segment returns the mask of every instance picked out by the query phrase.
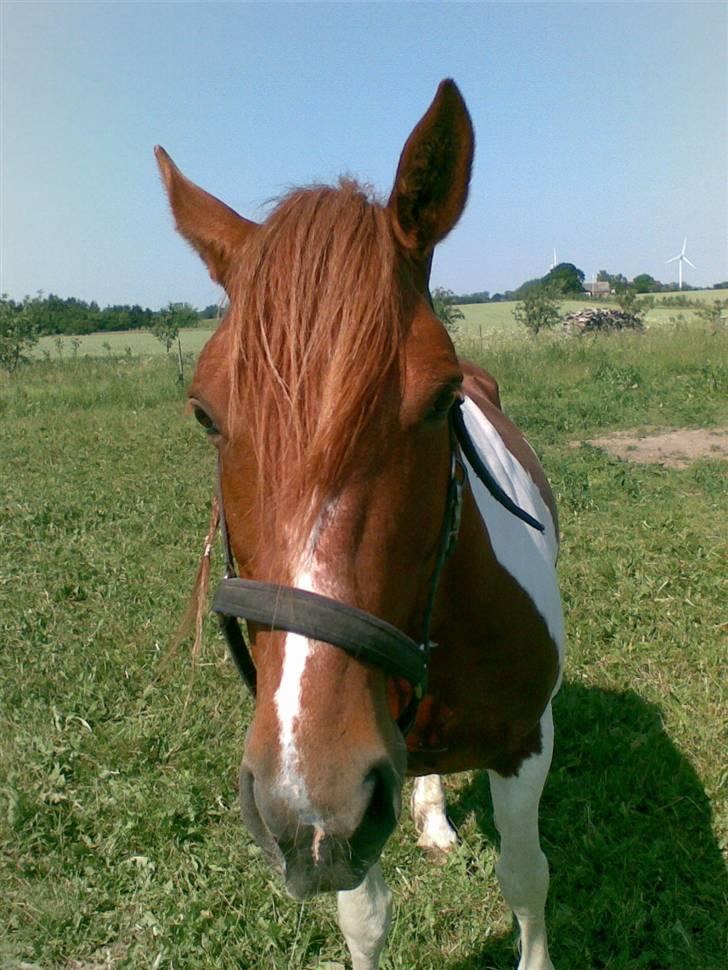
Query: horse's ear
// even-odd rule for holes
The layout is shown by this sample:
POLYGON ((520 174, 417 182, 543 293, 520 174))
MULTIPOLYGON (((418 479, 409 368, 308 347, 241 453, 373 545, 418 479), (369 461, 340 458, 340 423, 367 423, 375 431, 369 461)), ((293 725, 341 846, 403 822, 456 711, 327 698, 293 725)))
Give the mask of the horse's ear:
POLYGON ((388 204, 400 242, 418 258, 428 260, 434 247, 456 224, 464 208, 468 191, 474 148, 474 134, 468 110, 457 86, 450 78, 440 83, 433 102, 408 139, 401 155, 393 189, 388 204))
POLYGON ((178 231, 197 251, 205 262, 213 280, 228 289, 231 264, 239 248, 256 228, 256 224, 242 217, 230 207, 186 178, 161 146, 155 146, 155 155, 163 178, 178 231))

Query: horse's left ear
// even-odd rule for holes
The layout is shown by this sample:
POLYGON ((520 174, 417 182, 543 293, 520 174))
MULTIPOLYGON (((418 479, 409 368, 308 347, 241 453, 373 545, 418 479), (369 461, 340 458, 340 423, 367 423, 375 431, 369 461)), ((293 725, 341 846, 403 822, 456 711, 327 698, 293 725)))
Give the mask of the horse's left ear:
POLYGON ((257 227, 255 223, 244 218, 227 205, 186 178, 162 146, 155 146, 155 155, 166 189, 178 231, 197 251, 205 262, 212 279, 229 291, 230 272, 240 247, 257 227))
POLYGON ((464 208, 468 191, 474 148, 474 136, 470 116, 459 89, 450 78, 440 83, 433 102, 408 139, 401 155, 393 189, 388 204, 400 242, 417 258, 428 261, 435 246, 456 224, 464 208))

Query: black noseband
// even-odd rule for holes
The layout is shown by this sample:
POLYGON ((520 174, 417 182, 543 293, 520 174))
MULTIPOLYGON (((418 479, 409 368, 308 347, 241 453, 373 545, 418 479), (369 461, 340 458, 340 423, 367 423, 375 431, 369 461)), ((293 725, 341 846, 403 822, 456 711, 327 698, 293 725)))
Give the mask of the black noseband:
POLYGON ((402 677, 416 687, 424 686, 426 675, 425 649, 397 628, 370 613, 318 594, 298 588, 236 578, 221 580, 213 602, 213 610, 220 615, 239 616, 272 629, 294 633, 339 647, 351 655, 380 668, 390 675, 402 677))

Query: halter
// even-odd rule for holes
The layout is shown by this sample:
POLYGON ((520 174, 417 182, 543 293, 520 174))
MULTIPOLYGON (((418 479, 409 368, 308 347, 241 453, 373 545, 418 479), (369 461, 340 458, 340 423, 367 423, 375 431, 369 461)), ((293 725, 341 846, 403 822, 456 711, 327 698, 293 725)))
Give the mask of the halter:
POLYGON ((419 704, 425 694, 430 653, 436 645, 430 639, 431 618, 442 569, 458 540, 464 488, 469 477, 458 446, 478 477, 496 500, 515 516, 543 533, 544 527, 510 499, 481 460, 467 431, 459 402, 450 411, 450 468, 444 518, 418 642, 387 622, 365 611, 319 594, 297 588, 238 577, 226 523, 220 479, 220 461, 217 470, 217 497, 225 570, 214 597, 212 609, 217 614, 231 654, 241 676, 255 697, 258 674, 239 622, 243 619, 261 624, 267 629, 289 632, 334 645, 357 659, 380 669, 390 676, 405 679, 412 687, 411 697, 396 722, 405 737, 414 724, 419 704))

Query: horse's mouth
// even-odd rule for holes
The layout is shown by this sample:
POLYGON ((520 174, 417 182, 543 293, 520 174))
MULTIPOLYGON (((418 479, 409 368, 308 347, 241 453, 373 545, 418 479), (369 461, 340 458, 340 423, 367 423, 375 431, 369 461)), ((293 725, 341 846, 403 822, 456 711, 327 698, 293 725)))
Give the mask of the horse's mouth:
POLYGON ((363 824, 351 838, 343 838, 325 833, 314 825, 296 825, 295 838, 276 837, 265 823, 256 803, 254 776, 244 765, 240 774, 240 798, 242 819, 251 835, 262 850, 268 862, 283 878, 286 890, 294 899, 303 900, 322 893, 352 890, 359 886, 369 870, 377 861, 385 844, 397 822, 399 800, 386 819, 379 819, 380 825, 363 824))
POLYGON ((362 860, 356 861, 352 858, 350 846, 345 842, 341 843, 328 837, 320 847, 318 862, 314 857, 311 848, 311 841, 307 839, 285 854, 285 864, 284 881, 287 892, 295 899, 301 901, 322 893, 350 890, 360 885, 374 861, 362 860))

